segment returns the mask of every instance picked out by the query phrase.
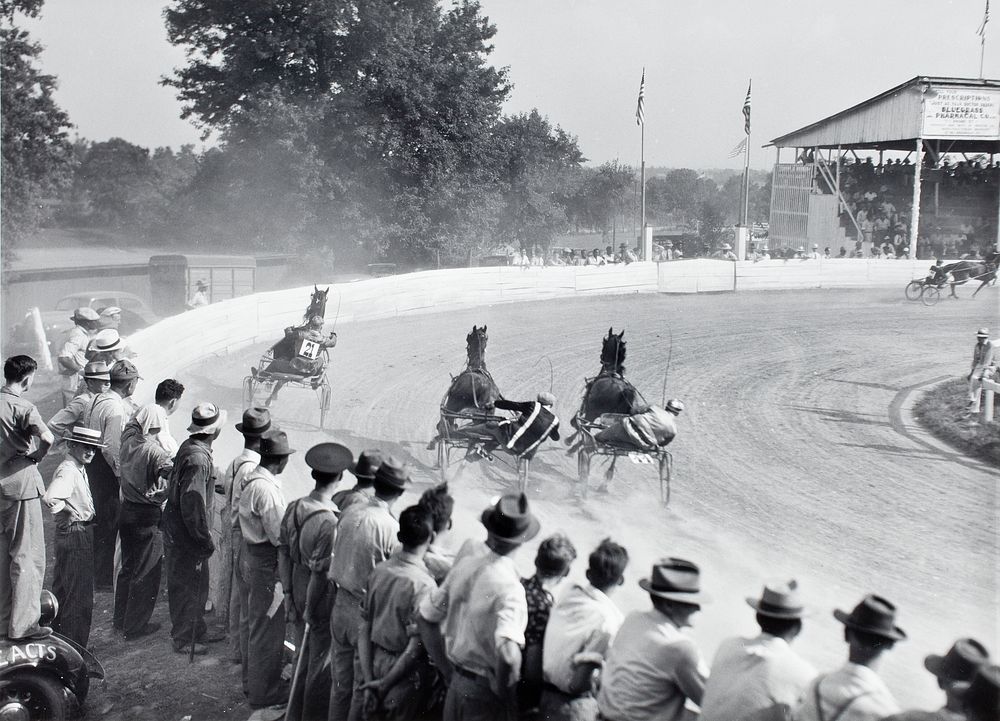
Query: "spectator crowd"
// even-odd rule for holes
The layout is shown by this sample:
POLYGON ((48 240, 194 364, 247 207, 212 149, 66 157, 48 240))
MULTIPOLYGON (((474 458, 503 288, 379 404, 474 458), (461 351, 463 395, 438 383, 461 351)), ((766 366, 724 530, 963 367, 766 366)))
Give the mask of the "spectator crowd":
POLYGON ((83 368, 83 388, 47 425, 24 395, 32 385, 37 364, 26 355, 6 359, 0 403, 3 472, 0 502, 0 630, 11 642, 45 638, 54 630, 40 625, 39 598, 45 573, 44 511, 55 517, 53 586, 62 607, 53 629, 84 646, 88 645, 95 592, 114 591, 114 627, 129 642, 160 631, 151 620, 163 581, 166 585, 170 642, 179 655, 206 655, 212 644, 240 667, 247 704, 265 719, 581 719, 615 721, 684 719, 694 703, 705 721, 763 720, 838 721, 929 719, 996 721, 1000 712, 1000 671, 982 642, 964 637, 924 662, 942 692, 943 707, 935 712, 907 710, 907 697, 895 698, 878 673, 883 660, 908 639, 895 604, 873 593, 832 614, 843 627, 843 665, 819 673, 795 649, 810 610, 795 579, 765 582, 744 600, 761 633, 724 640, 711 658, 685 633, 711 599, 703 590, 699 562, 670 556, 655 563, 638 583, 649 599, 642 609, 621 609, 615 600, 631 558, 625 545, 608 537, 586 553, 586 582, 565 581, 579 554, 571 538, 557 532, 540 541, 530 578, 520 578, 514 559, 545 530, 525 494, 505 494, 481 512, 486 541, 450 539, 455 500, 446 484, 429 488, 405 509, 399 500, 414 484, 406 461, 373 449, 358 454, 338 443, 319 443, 303 453, 315 486, 302 498, 288 499, 281 478, 291 455, 302 451, 264 408, 247 408, 233 428, 225 411, 209 401, 194 405, 185 441, 176 444, 168 422, 185 388, 173 378, 158 383, 153 403, 137 407, 131 399, 139 373, 128 359, 90 361, 83 368), (211 557, 220 569, 225 624, 210 626, 205 617, 211 557), (244 448, 233 459, 216 459, 214 444, 223 432, 241 434, 244 448), (66 453, 46 489, 36 465, 53 448, 66 453), (284 672, 286 639, 298 648, 292 684, 284 672), (211 533, 216 514, 225 521, 221 537, 211 533))

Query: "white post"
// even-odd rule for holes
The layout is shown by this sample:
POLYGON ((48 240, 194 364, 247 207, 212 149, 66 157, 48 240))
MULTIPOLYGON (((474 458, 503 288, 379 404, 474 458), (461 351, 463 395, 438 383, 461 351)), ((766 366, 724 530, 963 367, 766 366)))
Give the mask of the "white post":
POLYGON ((53 370, 52 360, 39 308, 34 306, 30 311, 32 322, 32 327, 36 342, 36 348, 37 360, 40 366, 45 370, 49 371, 53 370))
POLYGON ((914 173, 913 193, 911 215, 911 222, 908 247, 909 246, 908 258, 911 260, 915 259, 918 239, 921 190, 921 173, 923 161, 923 141, 921 137, 916 140, 916 162, 914 173))
POLYGON ((982 383, 983 400, 982 409, 982 420, 986 422, 992 422, 994 414, 995 393, 1000 391, 1000 383, 985 379, 982 383))

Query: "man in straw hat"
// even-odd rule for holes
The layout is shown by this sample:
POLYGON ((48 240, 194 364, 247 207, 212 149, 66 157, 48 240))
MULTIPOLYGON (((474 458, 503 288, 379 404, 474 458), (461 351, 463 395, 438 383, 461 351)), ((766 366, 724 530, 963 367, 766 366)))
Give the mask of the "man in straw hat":
POLYGON ((161 505, 166 498, 167 480, 173 467, 172 457, 157 441, 161 428, 160 407, 154 403, 142 407, 127 424, 122 434, 120 458, 121 486, 122 499, 119 522, 122 561, 115 590, 113 627, 130 640, 158 631, 159 625, 150 622, 160 587, 164 551, 159 525, 161 517, 161 505))
POLYGON ((796 704, 806 686, 816 675, 815 669, 791 649, 790 643, 800 634, 805 609, 799 595, 797 581, 790 580, 765 584, 760 598, 746 598, 747 604, 756 611, 756 620, 762 633, 754 638, 735 637, 724 640, 715 655, 701 705, 701 721, 735 721, 760 719, 769 711, 780 717, 796 704))
POLYGON ((638 585, 650 595, 653 608, 647 611, 636 611, 627 616, 609 650, 598 697, 599 714, 608 721, 678 720, 683 717, 686 699, 701 704, 708 671, 695 644, 680 631, 691 624, 691 619, 709 599, 700 587, 700 570, 696 564, 680 558, 666 558, 653 565, 651 577, 640 580, 638 585))
POLYGON ((335 492, 332 498, 333 502, 342 513, 357 502, 367 503, 373 497, 373 484, 376 473, 383 460, 382 452, 377 449, 370 449, 362 452, 359 456, 357 462, 353 464, 349 470, 356 480, 356 484, 352 488, 335 492))
POLYGON ((1000 715, 1000 666, 994 665, 983 665, 976 672, 964 696, 962 706, 966 721, 995 721, 1000 715))
POLYGON ((237 663, 242 663, 241 634, 246 633, 247 618, 244 613, 249 588, 241 580, 240 569, 243 541, 239 520, 239 501, 246 478, 260 463, 260 444, 262 435, 273 427, 269 409, 254 406, 243 412, 241 422, 235 424, 235 428, 244 437, 244 448, 229 464, 223 474, 221 483, 220 512, 223 531, 220 552, 223 556, 219 565, 220 581, 219 598, 228 603, 226 610, 230 637, 230 658, 237 663))
POLYGON ((978 414, 980 410, 982 384, 983 380, 992 378, 996 371, 1000 358, 996 352, 997 342, 989 339, 989 329, 984 327, 979 329, 976 334, 977 342, 974 348, 971 369, 967 377, 969 390, 967 412, 969 414, 978 414))
POLYGON ((133 415, 135 408, 130 399, 140 377, 134 365, 126 360, 119 360, 110 369, 110 389, 96 397, 84 413, 81 424, 99 432, 106 446, 95 457, 88 473, 96 512, 94 535, 95 584, 97 590, 111 590, 114 573, 114 556, 120 507, 120 462, 121 436, 127 421, 133 415))
POLYGON ((98 312, 89 307, 81 307, 76 309, 70 319, 74 323, 73 327, 69 330, 57 356, 60 374, 63 378, 63 403, 67 405, 77 391, 80 384, 80 374, 87 362, 86 355, 86 350, 99 320, 98 312))
POLYGON ((104 448, 99 431, 77 425, 66 435, 67 455, 57 468, 44 497, 45 502, 55 516, 55 564, 52 590, 59 601, 61 611, 53 623, 54 629, 84 647, 88 645, 93 613, 94 591, 93 522, 96 515, 87 476, 86 467, 95 457, 98 450, 104 448))
MULTIPOLYGON (((946 694, 946 705, 937 711, 909 710, 889 717, 884 721, 956 721, 965 719, 963 708, 966 693, 978 670, 989 663, 989 654, 985 647, 975 639, 965 638, 957 640, 944 656, 932 654, 925 657, 924 665, 927 670, 936 677, 939 688, 946 694)), ((995 706, 993 715, 988 718, 996 719, 998 710, 995 706)))
POLYGON ((301 657, 297 678, 302 679, 301 688, 293 688, 285 721, 327 718, 332 674, 325 663, 331 643, 330 622, 333 600, 327 575, 333 551, 333 541, 336 534, 338 510, 332 499, 334 486, 339 483, 345 470, 353 466, 353 453, 340 443, 319 443, 308 450, 305 459, 315 483, 313 491, 289 504, 281 523, 278 563, 284 596, 286 618, 296 625, 301 657), (308 635, 304 632, 308 622, 308 635))
POLYGON ((192 410, 192 421, 188 428, 189 438, 184 441, 177 453, 168 483, 167 499, 163 511, 161 526, 165 548, 168 600, 171 622, 171 640, 176 652, 187 653, 206 654, 208 649, 202 643, 210 641, 203 617, 208 594, 208 559, 215 550, 210 523, 215 475, 212 446, 226 423, 227 413, 212 403, 202 402, 192 410))
POLYGON ((239 501, 239 520, 243 543, 240 571, 242 580, 247 586, 246 633, 241 632, 241 645, 243 685, 250 707, 256 709, 283 705, 287 700, 287 687, 282 685, 281 675, 285 622, 284 606, 276 595, 279 580, 278 565, 281 522, 286 506, 279 476, 287 466, 289 456, 295 452, 290 446, 286 432, 273 427, 262 435, 260 443, 260 464, 246 478, 239 501))
POLYGON ((186 309, 194 309, 200 307, 209 305, 210 301, 208 292, 209 288, 208 284, 203 280, 196 281, 196 289, 186 304, 186 309))
POLYGON ((51 633, 51 629, 40 625, 40 597, 45 571, 45 545, 42 521, 41 498, 45 490, 36 466, 47 453, 53 442, 53 437, 33 404, 22 397, 32 386, 37 366, 33 358, 23 355, 8 357, 4 364, 4 384, 0 391, 0 635, 14 640, 45 637, 51 633))
POLYGON ((61 440, 76 425, 80 424, 81 420, 95 397, 110 390, 110 365, 101 361, 88 363, 85 368, 83 374, 85 390, 73 397, 65 407, 55 413, 48 423, 49 429, 57 440, 56 446, 61 445, 61 440))
POLYGON ((834 617, 845 626, 844 636, 849 648, 847 663, 836 671, 820 675, 808 685, 791 717, 796 721, 874 721, 900 711, 895 699, 876 671, 885 653, 891 650, 896 642, 907 638, 906 633, 895 624, 896 607, 886 599, 876 595, 866 595, 849 614, 839 609, 834 610, 834 617))
POLYGON ((478 552, 464 554, 456 563, 441 586, 423 599, 419 607, 418 626, 429 656, 449 684, 442 718, 448 721, 505 721, 513 716, 514 695, 513 690, 521 666, 528 612, 526 597, 513 556, 521 546, 539 534, 540 523, 530 509, 527 497, 522 493, 504 495, 482 513, 481 520, 487 531, 487 540, 478 552))
POLYGON ((332 636, 331 655, 333 684, 328 718, 332 721, 358 718, 359 707, 352 708, 355 682, 354 659, 357 650, 358 634, 362 624, 362 605, 369 576, 375 567, 390 557, 398 546, 399 522, 390 510, 410 484, 410 466, 394 456, 387 456, 377 470, 373 484, 374 496, 366 503, 356 503, 340 516, 328 577, 337 587, 330 623, 332 636))

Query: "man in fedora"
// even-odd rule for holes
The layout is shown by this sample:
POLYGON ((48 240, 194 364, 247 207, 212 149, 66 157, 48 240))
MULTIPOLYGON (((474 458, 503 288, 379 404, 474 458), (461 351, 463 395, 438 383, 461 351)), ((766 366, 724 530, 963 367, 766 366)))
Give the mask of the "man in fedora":
POLYGON ((161 429, 159 405, 149 404, 139 410, 127 424, 122 434, 120 460, 121 482, 121 503, 119 525, 122 561, 115 590, 113 627, 130 640, 158 631, 159 624, 150 623, 160 588, 163 557, 163 543, 160 531, 161 505, 166 497, 167 483, 173 464, 171 456, 156 440, 161 429))
POLYGON ((330 621, 333 599, 327 577, 336 533, 338 510, 332 500, 333 490, 345 470, 353 466, 353 453, 341 444, 328 442, 315 445, 306 452, 305 459, 315 483, 314 489, 307 495, 289 504, 281 523, 278 562, 283 591, 286 616, 297 628, 297 637, 304 648, 298 678, 302 680, 301 690, 293 687, 285 721, 326 719, 330 695, 331 675, 325 662, 331 644, 330 621))
POLYGON ((129 360, 118 360, 110 369, 110 389, 94 398, 82 417, 82 424, 99 432, 105 445, 91 463, 88 475, 96 511, 94 531, 94 546, 95 584, 98 591, 111 590, 114 576, 114 557, 120 508, 121 473, 120 468, 121 437, 126 423, 137 409, 130 399, 140 378, 138 371, 129 360))
POLYGON ((37 364, 30 356, 18 355, 7 358, 4 363, 4 383, 0 391, 0 582, 0 635, 15 640, 45 637, 51 633, 51 628, 40 626, 40 596, 44 579, 46 558, 41 505, 41 498, 45 491, 42 479, 36 467, 48 452, 54 440, 33 403, 22 397, 33 385, 37 364))
POLYGON ((76 426, 64 438, 67 448, 67 455, 57 468, 44 497, 45 502, 55 516, 55 563, 52 589, 60 603, 60 612, 53 623, 54 629, 84 647, 88 645, 93 613, 94 593, 93 522, 95 511, 87 476, 86 467, 104 445, 98 432, 85 427, 76 426))
POLYGON ((212 446, 226 423, 227 413, 212 403, 204 402, 196 405, 192 412, 192 421, 188 428, 189 437, 180 445, 168 483, 167 499, 163 511, 161 523, 165 548, 168 600, 171 622, 171 637, 174 649, 180 653, 190 652, 193 645, 195 654, 206 654, 208 649, 202 644, 211 640, 203 617, 208 595, 208 560, 215 550, 211 532, 211 517, 216 473, 213 463, 212 446))
MULTIPOLYGON (((925 668, 936 677, 939 688, 946 694, 946 705, 937 711, 911 710, 889 717, 884 721, 946 721, 961 721, 965 719, 963 708, 966 693, 978 670, 989 663, 989 654, 985 647, 975 639, 965 638, 956 641, 948 652, 943 656, 932 654, 925 657, 924 664, 925 668)), ((997 719, 995 707, 994 715, 989 718, 997 719)))
POLYGON ((639 584, 649 595, 654 608, 647 611, 636 611, 627 616, 612 644, 605 663, 598 703, 601 716, 607 721, 679 720, 683 717, 685 701, 701 704, 708 672, 695 644, 680 631, 691 624, 691 619, 709 599, 700 586, 700 570, 696 564, 680 558, 666 558, 655 564, 650 578, 640 580, 639 584))
POLYGON ((974 348, 971 368, 967 378, 969 385, 968 403, 967 412, 972 415, 980 412, 982 383, 984 379, 991 379, 997 370, 997 365, 1000 361, 996 349, 998 342, 989 339, 989 329, 984 327, 979 329, 976 336, 977 342, 974 348))
POLYGON ((251 709, 281 706, 287 701, 287 687, 282 685, 281 675, 285 622, 284 606, 277 597, 278 577, 278 547, 280 543, 281 524, 286 505, 279 477, 287 465, 289 456, 295 452, 290 446, 285 432, 273 427, 262 435, 260 443, 260 464, 246 477, 239 501, 239 520, 243 543, 240 572, 248 591, 245 614, 247 619, 246 633, 241 633, 242 672, 245 692, 251 709))
POLYGON ((193 309, 208 305, 210 302, 208 294, 209 286, 203 279, 196 282, 196 290, 186 304, 186 309, 193 309))
POLYGON ((76 393, 80 384, 80 374, 87 363, 86 350, 100 317, 96 311, 89 307, 81 307, 76 309, 70 319, 75 325, 67 332, 66 337, 57 356, 60 374, 63 378, 63 404, 67 405, 76 393))
POLYGON ((538 534, 541 524, 530 510, 527 497, 522 493, 504 495, 492 506, 483 511, 481 519, 487 531, 487 541, 477 552, 466 553, 460 557, 440 587, 424 598, 419 606, 418 627, 429 656, 448 684, 443 716, 444 721, 507 721, 514 716, 514 687, 521 667, 528 613, 526 597, 513 556, 519 548, 538 534))
POLYGON ((61 439, 69 433, 72 428, 80 423, 83 416, 95 397, 110 390, 110 366, 102 361, 88 363, 85 367, 83 374, 85 390, 73 397, 65 407, 56 412, 47 424, 57 441, 56 446, 61 445, 61 439))
POLYGON ((392 455, 385 458, 377 470, 373 484, 374 496, 366 502, 353 504, 340 516, 328 578, 336 585, 336 595, 330 619, 331 634, 332 688, 328 719, 335 721, 359 718, 360 707, 351 707, 355 684, 354 659, 357 650, 358 634, 362 624, 362 606, 368 579, 375 566, 389 558, 398 546, 399 522, 390 510, 410 483, 410 467, 392 455))
POLYGON ((766 718, 768 713, 781 718, 797 702, 806 686, 816 675, 815 669, 791 649, 790 643, 800 634, 805 609, 799 595, 797 581, 791 580, 766 584, 760 598, 746 598, 747 604, 756 611, 756 620, 761 629, 761 634, 753 638, 736 637, 724 640, 715 655, 701 705, 701 721, 740 721, 766 718))
POLYGON ((963 710, 966 721, 995 721, 1000 715, 1000 665, 983 665, 977 671, 964 695, 963 702, 963 710))
POLYGON ((88 362, 97 361, 103 361, 111 365, 118 361, 129 357, 129 352, 123 340, 117 330, 109 328, 96 333, 89 342, 85 354, 88 362))
POLYGON ((372 489, 375 475, 383 459, 383 454, 379 449, 364 450, 359 456, 357 461, 349 470, 356 479, 356 484, 352 488, 339 491, 334 494, 332 500, 341 513, 355 503, 369 501, 374 493, 372 489))
POLYGON ((844 635, 849 648, 847 663, 836 671, 818 676, 809 684, 792 715, 793 721, 875 721, 900 711, 895 699, 876 671, 885 653, 892 649, 896 642, 907 638, 905 632, 895 624, 896 607, 886 599, 876 595, 866 595, 849 614, 839 609, 834 610, 834 617, 845 626, 844 635))
POLYGON ((229 599, 228 614, 231 658, 238 663, 242 662, 240 639, 246 631, 247 620, 244 613, 249 588, 241 582, 240 569, 243 542, 239 520, 239 500, 246 478, 260 463, 260 439, 272 426, 270 412, 267 408, 253 407, 243 411, 241 422, 235 424, 235 428, 244 437, 244 448, 227 467, 223 474, 221 482, 221 514, 223 534, 220 552, 225 554, 218 570, 222 576, 220 587, 220 599, 229 599), (229 593, 225 593, 228 585, 229 593))

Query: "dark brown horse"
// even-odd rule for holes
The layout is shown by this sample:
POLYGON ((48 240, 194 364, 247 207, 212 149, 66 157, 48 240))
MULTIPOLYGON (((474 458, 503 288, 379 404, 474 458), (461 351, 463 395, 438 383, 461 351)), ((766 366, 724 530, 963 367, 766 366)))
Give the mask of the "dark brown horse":
POLYGON ((950 297, 958 298, 955 289, 957 285, 961 285, 971 280, 979 280, 980 284, 972 295, 973 299, 983 287, 996 280, 998 264, 1000 264, 1000 251, 990 251, 983 260, 962 260, 943 266, 940 271, 951 273, 952 277, 950 284, 950 297))
POLYGON ((605 413, 633 414, 645 410, 648 406, 635 387, 624 378, 625 369, 626 343, 623 338, 624 330, 616 335, 610 327, 608 335, 603 339, 601 357, 601 371, 595 378, 587 379, 579 415, 590 422, 605 413))
POLYGON ((310 303, 306 310, 303 321, 307 322, 314 316, 319 316, 325 318, 325 312, 330 286, 321 291, 314 283, 314 290, 310 298, 310 303))
POLYGON ((473 409, 492 412, 495 401, 502 396, 485 363, 485 351, 488 338, 486 326, 479 328, 474 325, 472 330, 467 336, 467 364, 465 369, 452 380, 443 404, 445 411, 456 412, 473 409))

